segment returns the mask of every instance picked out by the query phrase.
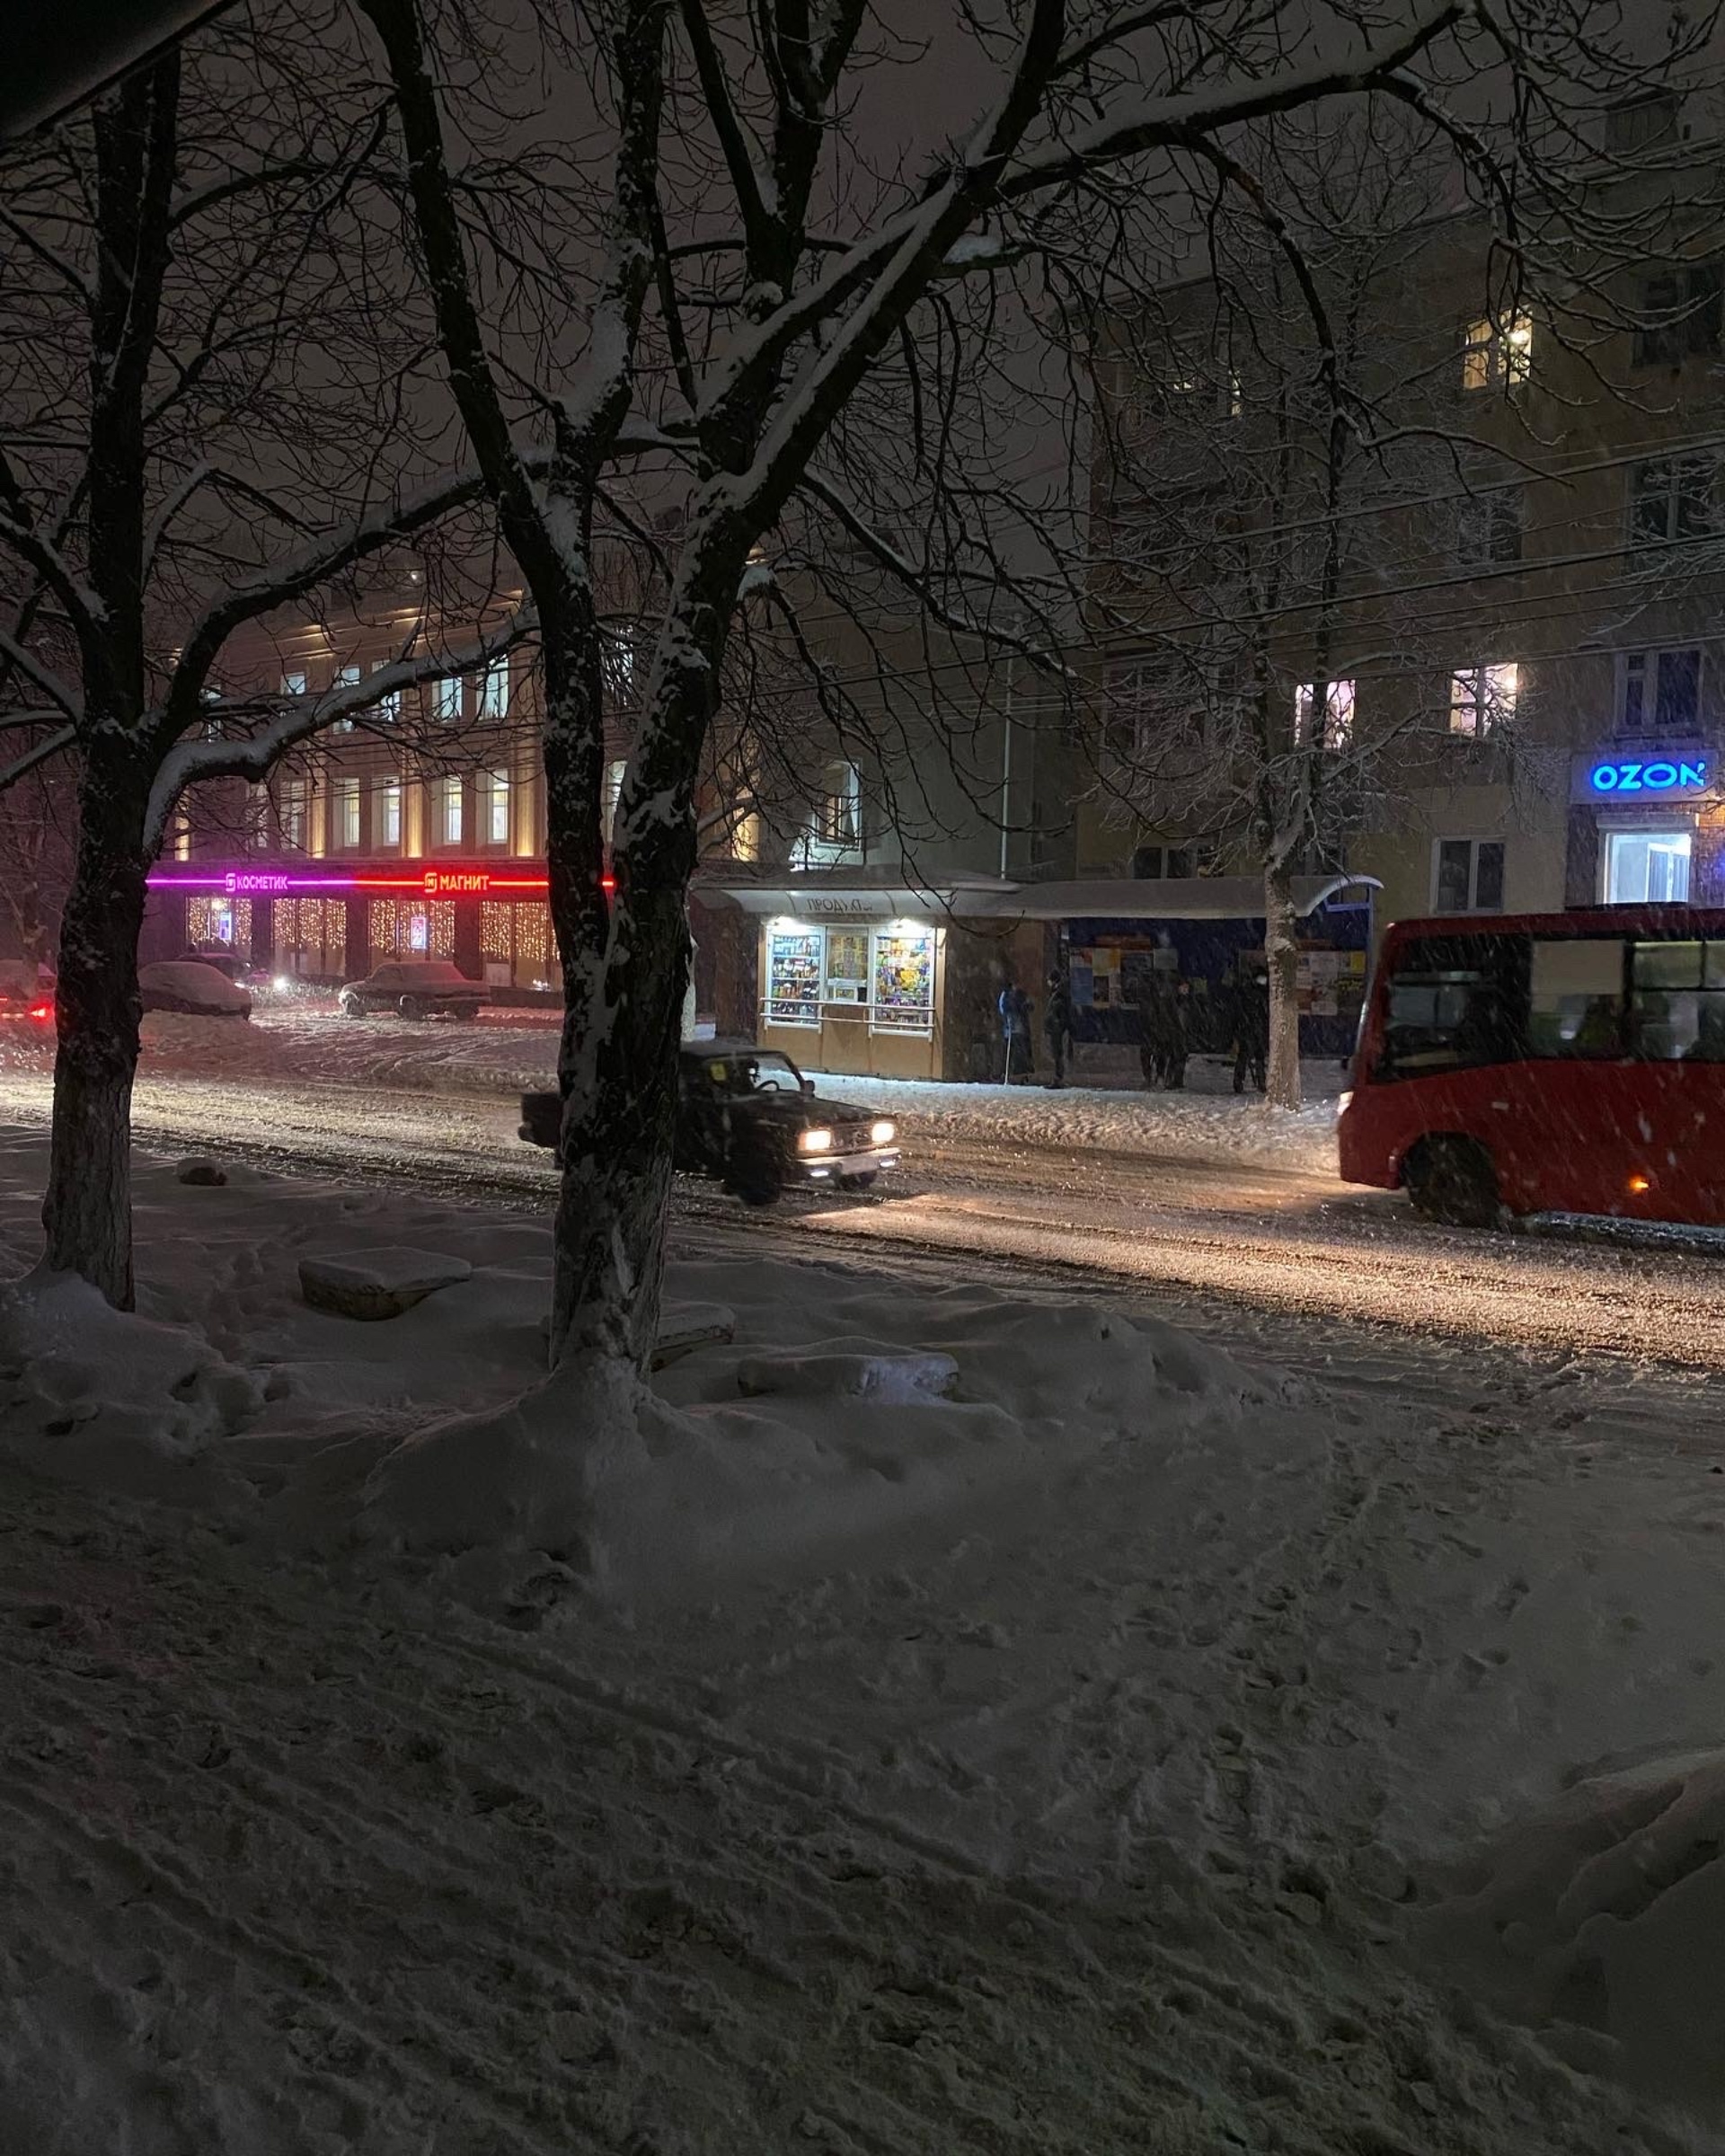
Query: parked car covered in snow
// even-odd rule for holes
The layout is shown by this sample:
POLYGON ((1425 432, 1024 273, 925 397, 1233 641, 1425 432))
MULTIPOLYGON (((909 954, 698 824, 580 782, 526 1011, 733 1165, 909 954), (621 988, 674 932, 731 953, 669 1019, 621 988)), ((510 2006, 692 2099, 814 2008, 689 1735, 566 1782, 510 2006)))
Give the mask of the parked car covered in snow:
MULTIPOLYGON (((678 1171, 713 1179, 748 1205, 774 1204, 787 1186, 825 1185, 861 1190, 899 1162, 896 1125, 873 1110, 823 1098, 784 1055, 747 1042, 686 1044, 679 1056, 679 1092, 675 1165, 678 1171)), ((555 1151, 559 1142, 562 1101, 555 1091, 523 1094, 520 1137, 555 1151)))
POLYGON ((252 1010, 252 995, 219 970, 200 959, 183 959, 149 964, 139 968, 138 981, 143 1012, 249 1019, 252 1010))
POLYGON ((31 961, 21 960, 0 960, 0 1023, 10 1025, 21 1023, 36 1028, 50 1027, 54 1015, 53 987, 31 961))
POLYGON ((345 1015, 356 1019, 371 1012, 389 1012, 412 1021, 440 1013, 460 1020, 473 1021, 487 999, 484 986, 467 978, 451 961, 433 959, 409 959, 381 963, 367 978, 344 985, 339 994, 340 1008, 345 1015))

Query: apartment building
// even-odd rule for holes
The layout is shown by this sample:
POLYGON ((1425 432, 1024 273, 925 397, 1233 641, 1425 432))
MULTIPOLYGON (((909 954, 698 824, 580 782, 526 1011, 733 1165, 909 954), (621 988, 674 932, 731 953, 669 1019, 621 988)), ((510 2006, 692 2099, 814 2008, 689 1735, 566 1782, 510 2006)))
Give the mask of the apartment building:
POLYGON ((1079 871, 1157 879, 1261 870, 1252 813, 1275 799, 1305 803, 1304 866, 1373 879, 1375 925, 1398 916, 1682 900, 1725 904, 1725 646, 1718 624, 1725 568, 1725 393, 1719 234, 1693 225, 1675 233, 1668 251, 1551 313, 1505 287, 1469 219, 1429 220, 1377 269, 1363 320, 1385 353, 1372 385, 1384 427, 1409 438, 1376 457, 1358 455, 1324 517, 1313 508, 1317 482, 1279 505, 1264 484, 1258 385, 1216 333, 1219 313, 1207 287, 1170 296, 1191 341, 1163 339, 1158 381, 1125 339, 1102 378, 1119 428, 1098 429, 1100 752, 1078 822, 1079 871), (1117 444, 1134 426, 1161 443, 1137 468, 1117 444))
MULTIPOLYGON (((393 956, 447 957, 501 994, 550 995, 559 981, 545 898, 544 782, 539 760, 538 682, 527 650, 390 697, 354 720, 337 722, 259 785, 224 780, 201 785, 184 802, 151 881, 145 955, 160 956, 190 946, 224 947, 279 973, 323 982, 356 977, 393 956)), ((402 586, 339 621, 277 623, 230 654, 226 693, 301 697, 361 682, 427 636, 423 605, 407 571, 402 586)), ((452 643, 472 637, 474 624, 438 623, 437 636, 452 643)))

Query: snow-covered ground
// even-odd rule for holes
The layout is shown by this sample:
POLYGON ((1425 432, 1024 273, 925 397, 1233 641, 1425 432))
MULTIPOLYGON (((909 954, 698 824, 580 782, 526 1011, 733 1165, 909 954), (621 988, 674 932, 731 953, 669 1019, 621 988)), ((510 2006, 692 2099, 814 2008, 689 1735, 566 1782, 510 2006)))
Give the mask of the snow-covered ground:
MULTIPOLYGON (((541 1222, 236 1168, 225 1188, 190 1188, 147 1162, 139 1168, 141 1317, 119 1320, 62 1283, 0 1309, 5 1745, 0 1752, 0 2149, 136 2156, 646 2152, 1197 2156, 1239 2146, 1329 2156, 1547 2156, 1725 2149, 1725 1444, 1715 1383, 1685 1378, 1633 1429, 1600 1415, 1583 1365, 1494 1365, 1442 1403, 1401 1407, 1393 1360, 1337 1392, 1237 1362, 1132 1309, 809 1263, 682 1264, 670 1283, 679 1312, 734 1312, 735 1336, 670 1365, 641 1438, 612 1440, 605 1480, 569 1472, 587 1402, 535 1389, 548 1247, 541 1222), (298 1299, 298 1258, 399 1243, 469 1259, 473 1277, 381 1325, 316 1315, 298 1299)), ((34 1255, 41 1141, 22 1134, 0 1144, 0 1250, 14 1273, 34 1255)))
MULTIPOLYGON (((1344 1077, 1332 1061, 1308 1062, 1302 1071, 1308 1106, 1294 1115, 1267 1111, 1258 1096, 1233 1094, 1230 1070, 1215 1060, 1196 1058, 1181 1093, 1153 1093, 1118 1085, 1049 1087, 953 1084, 820 1076, 820 1090, 838 1099, 880 1103, 915 1137, 1034 1148, 1146 1153, 1166 1158, 1252 1162, 1333 1173, 1335 1167, 1334 1110, 1344 1077)), ((153 1014, 145 1020, 143 1074, 293 1080, 381 1089, 413 1088, 454 1094, 501 1097, 555 1084, 556 1032, 542 1021, 471 1024, 342 1019, 331 1005, 262 1007, 250 1022, 153 1014)), ((0 1043, 0 1070, 51 1068, 51 1044, 17 1032, 0 1043)))

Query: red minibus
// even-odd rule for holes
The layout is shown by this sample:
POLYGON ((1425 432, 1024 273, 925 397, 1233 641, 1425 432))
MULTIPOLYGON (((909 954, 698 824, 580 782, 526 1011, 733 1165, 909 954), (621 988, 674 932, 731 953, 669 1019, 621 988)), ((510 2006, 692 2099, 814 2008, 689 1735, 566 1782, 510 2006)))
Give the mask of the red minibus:
POLYGON ((1526 1212, 1560 1211, 1705 1224, 1725 1224, 1725 910, 1657 905, 1523 916, 1450 916, 1396 923, 1387 930, 1363 1015, 1351 1084, 1339 1120, 1340 1172, 1345 1180, 1409 1191, 1416 1206, 1435 1218, 1478 1225, 1526 1212))

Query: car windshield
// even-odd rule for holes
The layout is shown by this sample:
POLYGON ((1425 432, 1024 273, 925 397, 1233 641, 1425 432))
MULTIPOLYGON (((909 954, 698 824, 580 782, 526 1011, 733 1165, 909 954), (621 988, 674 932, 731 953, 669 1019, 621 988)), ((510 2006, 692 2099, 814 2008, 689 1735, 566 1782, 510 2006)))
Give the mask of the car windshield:
POLYGON ((700 1066, 703 1080, 713 1091, 730 1096, 778 1092, 800 1092, 801 1081, 796 1068, 783 1055, 768 1051, 757 1051, 748 1054, 703 1058, 700 1066))

